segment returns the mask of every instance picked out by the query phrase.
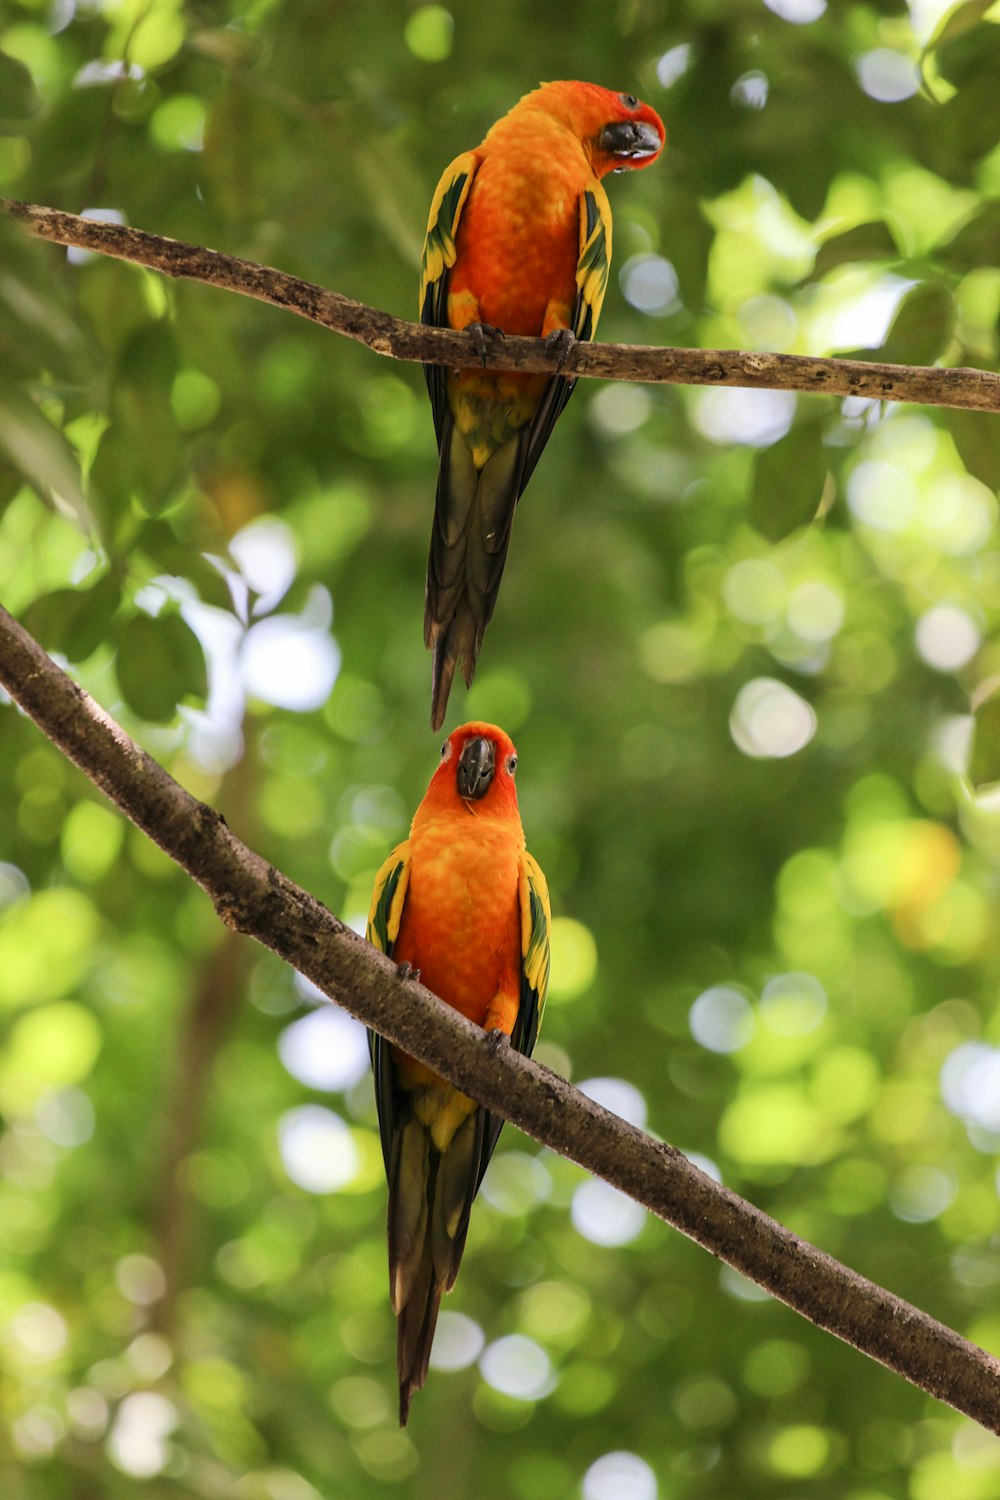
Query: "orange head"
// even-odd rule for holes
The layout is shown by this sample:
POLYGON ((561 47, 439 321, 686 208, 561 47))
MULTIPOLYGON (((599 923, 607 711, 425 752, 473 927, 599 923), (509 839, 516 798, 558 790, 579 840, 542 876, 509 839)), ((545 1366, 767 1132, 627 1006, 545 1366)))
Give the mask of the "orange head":
POLYGON ((557 81, 544 84, 521 99, 505 118, 531 111, 540 111, 567 126, 588 151, 598 178, 613 172, 644 167, 656 160, 665 145, 665 126, 656 111, 629 93, 618 93, 598 85, 579 81, 557 81))
POLYGON ((517 759, 515 748, 508 735, 496 725, 473 720, 454 730, 442 746, 441 759, 414 820, 447 812, 471 813, 477 815, 519 821, 514 775, 517 759))

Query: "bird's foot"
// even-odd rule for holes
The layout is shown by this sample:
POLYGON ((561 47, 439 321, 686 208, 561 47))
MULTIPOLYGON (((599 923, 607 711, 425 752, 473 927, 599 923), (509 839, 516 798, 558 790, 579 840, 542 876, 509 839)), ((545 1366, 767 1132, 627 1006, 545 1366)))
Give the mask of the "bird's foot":
POLYGON ((558 354, 558 370, 562 371, 570 354, 578 341, 572 330, 566 326, 552 330, 545 338, 544 343, 546 352, 558 354))
POLYGON ((487 1033, 489 1049, 495 1056, 510 1050, 510 1037, 508 1033, 498 1028, 487 1033))
POLYGON ((397 973, 400 980, 404 982, 412 981, 419 982, 420 978, 420 970, 413 967, 407 960, 396 964, 397 973))
POLYGON ((487 356, 491 344, 497 341, 502 341, 505 337, 504 331, 499 327, 479 322, 468 324, 465 330, 471 337, 475 353, 480 359, 484 369, 487 363, 487 356))

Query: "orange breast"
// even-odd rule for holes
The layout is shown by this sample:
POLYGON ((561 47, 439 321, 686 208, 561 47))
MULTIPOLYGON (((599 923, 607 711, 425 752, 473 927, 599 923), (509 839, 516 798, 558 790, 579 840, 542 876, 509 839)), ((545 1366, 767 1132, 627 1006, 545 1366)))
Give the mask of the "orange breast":
POLYGON ((422 983, 476 1024, 484 1024, 489 1007, 499 994, 516 1001, 520 991, 521 944, 518 893, 518 851, 508 829, 483 823, 474 841, 457 838, 461 825, 445 819, 411 835, 411 872, 406 904, 393 955, 397 962, 407 962, 420 970, 422 983))
POLYGON ((546 312, 553 300, 566 306, 565 323, 576 298, 576 266, 579 256, 580 195, 585 184, 578 166, 566 171, 525 155, 512 157, 488 154, 480 166, 461 217, 456 243, 457 257, 450 278, 450 295, 458 299, 469 291, 479 304, 480 320, 514 334, 537 336, 550 330, 545 326, 546 312))

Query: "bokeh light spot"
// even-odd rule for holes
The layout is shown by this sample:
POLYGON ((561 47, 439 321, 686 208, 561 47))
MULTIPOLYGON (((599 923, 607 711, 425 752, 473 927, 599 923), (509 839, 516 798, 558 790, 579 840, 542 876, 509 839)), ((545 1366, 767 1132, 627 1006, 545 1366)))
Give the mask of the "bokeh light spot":
POLYGON ((166 1397, 154 1392, 134 1392, 125 1396, 118 1409, 108 1441, 109 1456, 114 1464, 122 1471, 137 1478, 150 1478, 164 1470, 169 1460, 172 1450, 167 1439, 177 1425, 177 1410, 166 1397))
POLYGON ((329 1005, 325 1005, 291 1023, 279 1036, 278 1048, 282 1063, 290 1074, 308 1087, 330 1091, 346 1090, 361 1079, 370 1067, 366 1029, 351 1016, 329 1005))
POLYGON ((583 1477, 582 1486, 583 1500, 657 1500, 658 1488, 655 1473, 644 1459, 629 1451, 616 1451, 605 1454, 590 1466, 583 1477))
POLYGON ((920 86, 919 70, 914 62, 899 52, 886 48, 876 48, 859 56, 855 61, 855 68, 860 85, 866 94, 880 102, 895 103, 909 98, 917 92, 920 86))
POLYGON ((973 658, 981 643, 981 631, 968 612, 955 605, 939 603, 923 614, 917 623, 915 637, 919 653, 929 665, 942 672, 958 670, 973 658))
POLYGON ((793 393, 739 388, 704 389, 696 394, 692 409, 694 425, 703 436, 718 444, 740 444, 752 447, 768 447, 790 431, 797 402, 793 393))
POLYGON ((463 1369, 475 1363, 484 1347, 485 1340, 482 1328, 471 1318, 455 1311, 445 1310, 439 1316, 430 1359, 431 1367, 438 1370, 451 1371, 463 1369))
POLYGON ((486 1347, 479 1361, 480 1372, 488 1384, 504 1394, 523 1401, 538 1400, 550 1392, 555 1384, 555 1375, 548 1355, 535 1341, 525 1336, 515 1334, 498 1339, 486 1347))
POLYGON ((441 5, 427 5, 420 7, 409 16, 404 27, 404 39, 412 54, 423 62, 437 62, 445 60, 451 54, 454 28, 453 14, 441 5))
MULTIPOLYGON (((263 702, 300 712, 307 712, 322 706, 328 697, 339 672, 341 657, 339 648, 329 633, 329 624, 311 624, 308 606, 306 613, 300 616, 275 615, 252 626, 245 636, 240 654, 240 667, 246 691, 263 702)), ((329 597, 323 588, 313 589, 313 596, 329 597)))
POLYGON ((498 1211, 509 1216, 522 1217, 551 1198, 552 1178, 543 1161, 523 1151, 507 1150, 494 1155, 488 1168, 481 1187, 482 1196, 498 1211))
POLYGON ((241 529, 230 541, 229 550, 250 590, 257 596, 253 610, 256 615, 266 614, 276 607, 294 581, 297 563, 295 536, 285 523, 274 518, 256 521, 241 529))
POLYGON ((785 684, 770 678, 757 678, 746 684, 739 692, 730 719, 731 735, 739 749, 753 758, 784 758, 796 753, 809 743, 816 731, 816 714, 809 704, 785 684))
POLYGON ((658 59, 656 67, 657 80, 664 89, 670 88, 687 70, 690 64, 691 50, 690 44, 682 43, 671 48, 658 59))
POLYGON ((733 103, 740 107, 761 111, 766 105, 769 93, 769 81, 766 74, 758 70, 752 70, 740 76, 733 85, 730 91, 730 97, 733 103))
POLYGON ((783 19, 796 24, 807 24, 819 18, 827 9, 827 0, 763 0, 770 10, 783 19))
POLYGON ((770 1030, 781 1037, 803 1036, 813 1031, 823 1022, 827 1008, 827 996, 823 985, 810 973, 794 972, 776 976, 768 981, 761 994, 760 1007, 762 1018, 770 1030))
POLYGON ((661 256, 645 254, 632 257, 626 261, 621 272, 621 285, 627 301, 638 310, 648 314, 664 315, 676 309, 679 305, 678 293, 679 285, 677 274, 670 262, 661 256))
POLYGON ((1000 1135, 1000 1051, 984 1042, 970 1041, 961 1044, 950 1053, 942 1067, 940 1077, 941 1093, 946 1107, 959 1118, 1000 1135))
POLYGON ((632 1084, 624 1079, 613 1077, 595 1077, 581 1082, 578 1086, 582 1093, 614 1114, 640 1129, 645 1128, 647 1113, 646 1102, 639 1090, 632 1084))
POLYGON ((689 1024, 692 1035, 707 1050, 722 1054, 734 1052, 745 1046, 751 1038, 754 1030, 754 1014, 749 1001, 741 991, 729 986, 714 986, 701 993, 692 1005, 689 1014, 689 1024))
POLYGON ((745 559, 736 563, 726 572, 722 585, 722 596, 731 614, 748 624, 765 625, 779 618, 785 604, 786 592, 785 580, 779 569, 766 559, 745 559))
POLYGON ((141 1254, 132 1254, 121 1258, 116 1267, 115 1276, 119 1289, 128 1300, 139 1306, 150 1306, 162 1297, 166 1289, 166 1279, 160 1264, 149 1256, 141 1254))
POLYGON ((9 1334, 16 1343, 22 1359, 32 1363, 44 1363, 59 1356, 67 1346, 68 1330, 62 1315, 54 1308, 43 1302, 32 1302, 22 1305, 14 1314, 9 1325, 9 1334))
POLYGON ((788 624, 801 639, 816 642, 824 642, 837 634, 843 624, 845 609, 843 597, 831 586, 818 582, 810 582, 798 586, 791 594, 788 602, 787 615, 788 624))
POLYGON ((805 1479, 818 1473, 825 1467, 830 1451, 830 1438, 823 1429, 812 1425, 802 1424, 783 1428, 771 1441, 768 1452, 769 1461, 774 1469, 791 1477, 805 1479))
POLYGON ((909 1223, 923 1223, 932 1221, 945 1211, 954 1199, 957 1191, 957 1183, 952 1172, 929 1164, 915 1163, 902 1169, 890 1183, 888 1197, 891 1210, 899 1219, 909 1223))
POLYGON ((608 1184, 593 1178, 581 1184, 574 1192, 571 1204, 571 1217, 574 1226, 581 1235, 592 1243, 608 1247, 628 1244, 640 1234, 646 1219, 646 1210, 630 1198, 608 1184))
POLYGON ((551 926, 551 970, 548 998, 557 1003, 574 999, 588 989, 596 977, 598 957, 596 943, 591 933, 581 922, 565 917, 555 917, 551 926))
POLYGON ((348 1127, 338 1115, 322 1106, 306 1105, 287 1111, 279 1120, 278 1127, 280 1152, 285 1169, 291 1180, 306 1191, 314 1193, 330 1193, 342 1188, 353 1179, 360 1167, 359 1153, 348 1127))

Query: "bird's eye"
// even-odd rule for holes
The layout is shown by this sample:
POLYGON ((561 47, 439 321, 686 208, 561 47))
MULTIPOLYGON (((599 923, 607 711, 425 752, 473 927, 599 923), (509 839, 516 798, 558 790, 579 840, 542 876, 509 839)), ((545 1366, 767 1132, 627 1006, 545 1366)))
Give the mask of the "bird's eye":
POLYGON ((513 754, 508 757, 506 764, 506 768, 509 774, 513 775, 517 765, 517 754, 513 754))
POLYGON ((441 750, 441 758, 443 759, 445 756, 448 748, 448 744, 447 740, 442 743, 441 750))
POLYGON ((623 94, 619 97, 627 109, 633 110, 638 107, 639 100, 636 97, 630 94, 623 94))

